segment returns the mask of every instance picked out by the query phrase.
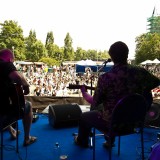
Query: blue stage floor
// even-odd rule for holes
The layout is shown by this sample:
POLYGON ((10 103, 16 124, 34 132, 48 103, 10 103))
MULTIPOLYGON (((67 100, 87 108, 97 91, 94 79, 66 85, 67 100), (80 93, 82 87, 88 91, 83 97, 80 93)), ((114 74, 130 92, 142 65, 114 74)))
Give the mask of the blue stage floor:
MULTIPOLYGON (((56 129, 49 125, 48 116, 46 115, 40 114, 37 121, 33 123, 31 131, 31 135, 37 136, 38 138, 37 142, 27 147, 23 147, 23 130, 22 123, 23 122, 19 121, 19 128, 21 132, 19 136, 19 154, 16 154, 14 146, 15 146, 15 141, 10 141, 10 137, 8 132, 5 132, 4 137, 4 160, 55 160, 54 149, 54 145, 57 141, 60 145, 61 149, 61 154, 65 154, 68 155, 68 160, 92 160, 92 149, 90 148, 84 149, 79 147, 74 144, 73 139, 72 133, 77 132, 77 127, 70 127, 66 128, 56 129)), ((140 134, 135 134, 133 135, 125 136, 121 138, 121 153, 118 158, 117 151, 117 138, 116 141, 116 146, 112 149, 113 160, 141 160, 140 153, 141 150, 140 145, 140 134)), ((151 146, 156 143, 157 138, 157 134, 159 131, 159 129, 145 128, 144 132, 145 148, 145 156, 147 160, 149 155, 151 151, 151 146)), ((104 141, 104 137, 96 137, 96 160, 104 160, 108 159, 108 151, 101 145, 104 141)))

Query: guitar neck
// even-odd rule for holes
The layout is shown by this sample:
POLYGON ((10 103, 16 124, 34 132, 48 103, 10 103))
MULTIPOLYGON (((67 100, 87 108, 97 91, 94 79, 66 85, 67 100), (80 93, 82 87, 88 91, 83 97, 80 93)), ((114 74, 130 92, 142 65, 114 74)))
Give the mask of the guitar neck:
MULTIPOLYGON (((73 89, 81 89, 82 85, 80 85, 68 84, 70 85, 66 88, 73 89)), ((87 86, 85 84, 86 89, 95 90, 95 87, 87 86)))

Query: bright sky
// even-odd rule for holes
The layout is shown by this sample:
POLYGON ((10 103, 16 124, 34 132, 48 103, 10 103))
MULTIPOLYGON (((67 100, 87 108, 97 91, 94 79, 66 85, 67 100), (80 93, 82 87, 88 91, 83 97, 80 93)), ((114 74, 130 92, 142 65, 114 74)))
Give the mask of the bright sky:
POLYGON ((28 36, 31 29, 36 31, 37 39, 41 40, 44 44, 46 37, 48 31, 53 31, 55 42, 58 46, 62 47, 64 44, 64 40, 68 31, 73 41, 73 47, 75 48, 80 47, 85 50, 90 49, 94 49, 99 51, 108 50, 110 45, 116 41, 120 40, 125 42, 128 46, 130 50, 129 56, 131 59, 134 55, 135 45, 135 38, 143 33, 146 33, 147 24, 147 20, 152 14, 155 5, 156 7, 156 13, 159 14, 160 12, 160 2, 157 0, 3 0, 0 4, 1 4, 0 15, 0 22, 4 23, 4 20, 13 20, 17 22, 22 28, 24 32, 24 36, 28 36))

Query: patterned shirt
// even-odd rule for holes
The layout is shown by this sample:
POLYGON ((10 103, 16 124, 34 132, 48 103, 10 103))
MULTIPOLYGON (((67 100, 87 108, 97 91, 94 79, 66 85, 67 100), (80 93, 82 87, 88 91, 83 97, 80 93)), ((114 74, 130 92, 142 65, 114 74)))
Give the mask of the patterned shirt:
POLYGON ((100 109, 99 108, 100 104, 103 104, 103 108, 101 114, 103 119, 109 122, 110 119, 112 114, 113 109, 117 102, 124 96, 129 94, 130 93, 138 93, 144 95, 148 92, 149 93, 150 93, 152 89, 160 85, 160 79, 159 79, 153 75, 143 68, 137 66, 133 66, 128 64, 122 65, 118 64, 120 65, 114 65, 110 71, 105 73, 99 77, 96 89, 93 98, 92 110, 100 109))

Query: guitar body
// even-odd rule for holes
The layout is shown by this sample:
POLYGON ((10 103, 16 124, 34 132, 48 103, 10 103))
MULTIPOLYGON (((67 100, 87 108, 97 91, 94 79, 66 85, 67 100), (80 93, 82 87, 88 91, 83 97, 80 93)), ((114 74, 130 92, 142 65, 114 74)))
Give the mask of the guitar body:
POLYGON ((25 101, 24 97, 23 90, 22 86, 15 83, 11 83, 9 86, 9 98, 11 107, 13 107, 15 114, 19 117, 17 118, 21 118, 23 116, 25 107, 25 101))

